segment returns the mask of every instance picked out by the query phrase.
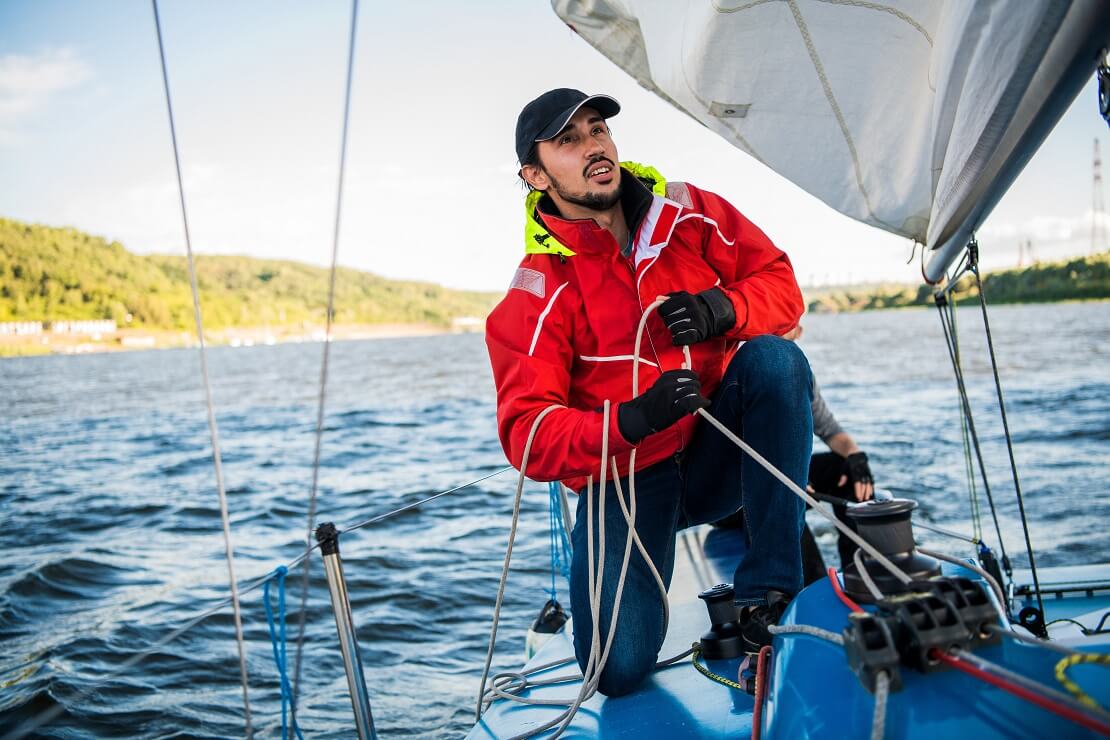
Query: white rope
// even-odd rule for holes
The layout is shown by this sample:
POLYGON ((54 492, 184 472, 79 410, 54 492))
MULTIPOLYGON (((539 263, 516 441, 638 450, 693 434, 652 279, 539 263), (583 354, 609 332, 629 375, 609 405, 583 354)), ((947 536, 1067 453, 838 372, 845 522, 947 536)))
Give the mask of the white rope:
POLYGON ((1008 620, 1005 610, 1006 601, 1000 586, 990 573, 981 567, 966 560, 928 549, 918 547, 917 550, 924 555, 951 563, 975 572, 986 580, 990 585, 998 601, 997 606, 1003 619, 1008 620))
POLYGON ((213 395, 208 369, 207 356, 197 280, 188 222, 181 167, 172 106, 165 53, 160 23, 157 0, 152 0, 171 137, 183 227, 195 322, 200 352, 201 372, 206 400, 207 418, 210 436, 223 535, 225 554, 228 571, 244 707, 245 733, 249 739, 253 734, 252 717, 249 700, 247 664, 237 580, 235 575, 234 556, 227 499, 223 479, 218 428, 214 410, 213 395))
MULTIPOLYGON (((587 576, 591 610, 592 642, 579 693, 564 713, 512 740, 525 740, 559 725, 552 737, 557 738, 569 727, 579 707, 595 693, 613 643, 633 544, 644 559, 661 593, 664 635, 669 625, 669 605, 665 584, 635 528, 636 501, 635 488, 635 448, 630 452, 628 479, 629 483, 629 500, 626 505, 615 458, 610 459, 608 453, 611 401, 605 400, 603 408, 602 451, 598 501, 598 562, 595 574, 593 539, 593 476, 587 478, 587 576), (605 647, 601 648, 599 635, 601 598, 605 557, 605 487, 608 470, 607 460, 612 465, 615 493, 627 526, 626 542, 605 647)), ((533 424, 525 447, 514 507, 514 516, 495 609, 493 626, 479 693, 476 717, 480 721, 487 694, 486 685, 493 653, 498 619, 517 525, 524 478, 532 443, 540 421, 547 412, 560 406, 546 408, 533 424)), ((643 331, 650 311, 663 302, 657 299, 642 316, 637 333, 633 363, 632 397, 638 395, 638 361, 643 331)), ((499 697, 529 703, 540 703, 504 691, 497 685, 491 691, 499 697)), ((565 700, 542 700, 544 704, 566 704, 565 700)), ((689 349, 683 347, 688 367, 690 363, 689 349)))
POLYGON ((889 693, 890 681, 888 673, 885 671, 881 671, 876 674, 875 689, 875 699, 871 735, 871 740, 880 740, 884 737, 887 702, 889 693))
POLYGON ((485 686, 493 656, 500 611, 502 605, 512 551, 519 519, 520 504, 525 477, 526 464, 534 438, 540 423, 549 413, 560 407, 555 404, 542 410, 537 416, 531 428, 525 445, 523 458, 514 499, 512 521, 506 553, 497 596, 495 602, 492 627, 482 679, 478 705, 476 709, 476 721, 481 719, 481 697, 485 690, 485 686))
POLYGON ((868 590, 876 602, 880 601, 884 598, 884 594, 882 593, 866 568, 863 561, 862 554, 862 550, 856 549, 853 555, 853 561, 857 568, 858 574, 868 590))
POLYGON ((804 500, 816 511, 828 520, 842 533, 875 559, 902 583, 909 583, 912 579, 885 556, 859 535, 823 508, 818 501, 792 481, 772 464, 703 408, 696 411, 749 456, 781 482, 792 492, 804 500))
POLYGON ((767 630, 774 635, 792 636, 799 635, 806 635, 814 637, 839 645, 843 645, 843 637, 837 633, 810 625, 795 624, 797 625, 770 625, 767 630))

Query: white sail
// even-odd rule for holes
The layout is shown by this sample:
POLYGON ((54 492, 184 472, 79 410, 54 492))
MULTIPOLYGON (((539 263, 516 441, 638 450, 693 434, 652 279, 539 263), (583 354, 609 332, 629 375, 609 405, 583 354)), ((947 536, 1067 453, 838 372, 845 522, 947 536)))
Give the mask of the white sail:
POLYGON ((651 90, 772 169, 846 215, 936 249, 924 273, 927 280, 936 281, 1023 166, 1094 70, 1110 38, 1110 3, 1106 0, 701 0, 553 0, 555 10, 578 34, 651 90))

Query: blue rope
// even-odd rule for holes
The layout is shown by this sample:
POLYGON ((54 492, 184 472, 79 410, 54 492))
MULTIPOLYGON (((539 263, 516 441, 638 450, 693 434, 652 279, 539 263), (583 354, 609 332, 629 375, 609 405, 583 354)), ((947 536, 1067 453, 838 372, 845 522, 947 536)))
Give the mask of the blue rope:
POLYGON ((549 541, 551 561, 551 583, 549 594, 551 600, 556 601, 556 574, 557 570, 569 583, 570 573, 571 549, 568 534, 563 520, 559 482, 550 482, 549 487, 549 541))
MULTIPOLYGON (((289 711, 292 705, 293 692, 288 678, 286 660, 286 623, 285 578, 289 570, 284 565, 276 568, 271 577, 264 584, 263 600, 275 662, 279 674, 282 704, 282 739, 288 740, 289 724, 289 711), (277 581, 278 591, 278 612, 276 620, 270 597, 270 584, 277 581)), ((292 719, 292 728, 298 740, 305 740, 294 715, 292 719)))

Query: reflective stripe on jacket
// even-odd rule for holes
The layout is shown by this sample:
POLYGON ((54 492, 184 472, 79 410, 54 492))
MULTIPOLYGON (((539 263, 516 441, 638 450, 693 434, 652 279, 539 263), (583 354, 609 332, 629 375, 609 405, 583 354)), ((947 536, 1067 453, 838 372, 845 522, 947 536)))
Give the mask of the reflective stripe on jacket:
MULTIPOLYGON (((692 362, 707 397, 713 393, 740 341, 762 334, 781 334, 795 327, 803 311, 803 301, 788 258, 761 231, 721 197, 682 183, 666 183, 654 169, 622 162, 622 203, 633 242, 630 256, 625 256, 611 233, 591 219, 567 220, 555 215, 550 200, 533 191, 526 200, 526 253, 506 295, 487 319, 486 336, 496 388, 499 438, 511 463, 519 469, 527 437, 536 416, 551 404, 562 406, 542 420, 532 447, 526 475, 540 481, 561 480, 574 491, 585 485, 587 474, 598 479, 603 433, 603 402, 610 399, 609 454, 616 456, 621 475, 626 475, 631 444, 621 436, 617 423, 617 405, 632 398, 631 371, 636 329, 644 309, 659 296, 679 289, 694 293, 719 285, 732 302, 738 320, 728 335, 692 345, 692 362)), ((657 315, 651 315, 641 345, 639 392, 647 391, 663 371, 681 368, 684 356, 657 315)), ((690 439, 698 419, 692 416, 639 442, 636 465, 639 470, 683 450, 690 439)))

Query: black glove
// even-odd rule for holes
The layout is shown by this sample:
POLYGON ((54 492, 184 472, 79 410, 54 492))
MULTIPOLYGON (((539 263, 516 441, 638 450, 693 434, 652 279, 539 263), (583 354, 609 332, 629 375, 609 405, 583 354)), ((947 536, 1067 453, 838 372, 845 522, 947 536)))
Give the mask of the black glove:
POLYGON ((873 484, 873 480, 866 453, 861 451, 848 455, 845 459, 844 472, 851 483, 873 484))
POLYGON ((709 400, 700 395, 700 381, 695 372, 688 370, 671 370, 664 373, 649 389, 639 396, 618 406, 618 429, 627 441, 636 444, 649 435, 667 428, 685 416, 710 405, 709 400))
POLYGON ((694 295, 684 291, 669 293, 667 300, 659 307, 659 314, 672 334, 672 341, 675 346, 690 345, 725 333, 735 325, 736 317, 734 308, 730 300, 719 287, 714 287, 694 295))

